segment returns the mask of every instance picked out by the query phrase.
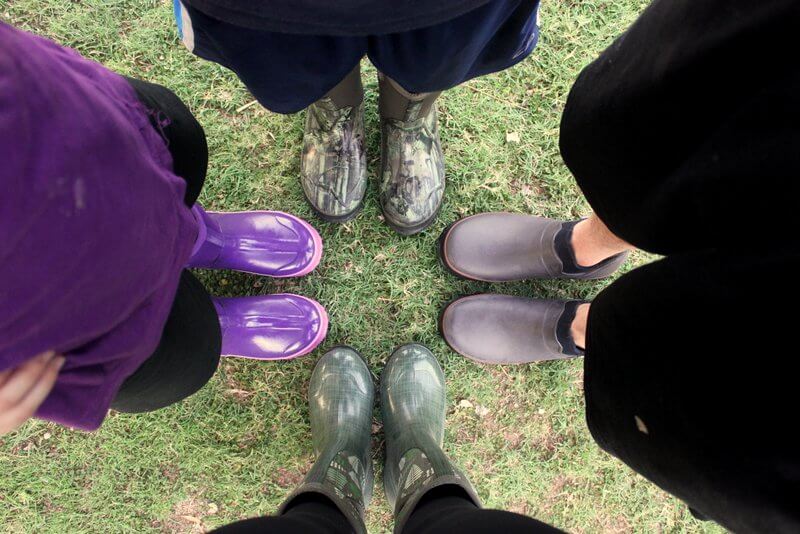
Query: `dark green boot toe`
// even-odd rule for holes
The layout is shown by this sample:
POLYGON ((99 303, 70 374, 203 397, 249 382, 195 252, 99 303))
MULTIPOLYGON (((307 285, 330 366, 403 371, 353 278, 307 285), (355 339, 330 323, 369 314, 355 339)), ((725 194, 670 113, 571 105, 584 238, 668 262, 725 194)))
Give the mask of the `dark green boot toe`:
POLYGON ((371 373, 361 356, 353 348, 342 346, 328 351, 318 362, 312 374, 309 390, 309 402, 312 436, 316 460, 304 481, 281 506, 279 514, 288 509, 299 496, 309 493, 322 494, 331 500, 349 520, 356 532, 366 533, 363 516, 372 494, 373 474, 370 451, 374 389, 371 373))
POLYGON ((395 509, 395 532, 401 532, 410 514, 423 495, 434 488, 446 485, 452 486, 480 506, 479 500, 469 481, 450 461, 442 450, 445 423, 446 389, 443 371, 431 351, 421 344, 409 344, 397 348, 389 360, 381 377, 381 404, 386 442, 386 461, 384 471, 384 487, 388 501, 395 509))

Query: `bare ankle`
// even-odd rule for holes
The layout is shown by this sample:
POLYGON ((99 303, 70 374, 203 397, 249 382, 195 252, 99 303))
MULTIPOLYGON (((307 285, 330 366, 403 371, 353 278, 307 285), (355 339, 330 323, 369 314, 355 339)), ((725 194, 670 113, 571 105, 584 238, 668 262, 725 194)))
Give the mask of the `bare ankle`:
POLYGON ((585 350, 586 346, 586 329, 590 307, 590 303, 585 303, 579 305, 576 309, 575 315, 570 330, 573 341, 578 348, 585 350))
POLYGON ((612 233, 596 215, 592 214, 589 218, 583 220, 576 224, 572 233, 572 246, 577 264, 582 267, 590 267, 610 257, 625 251, 633 249, 633 247, 612 233))

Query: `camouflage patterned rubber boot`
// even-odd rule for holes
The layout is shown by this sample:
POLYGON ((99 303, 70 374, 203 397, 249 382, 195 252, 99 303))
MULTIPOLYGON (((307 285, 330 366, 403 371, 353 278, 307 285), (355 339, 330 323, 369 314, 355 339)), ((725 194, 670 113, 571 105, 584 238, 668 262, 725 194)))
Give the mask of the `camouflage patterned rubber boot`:
POLYGON ((296 502, 309 493, 321 494, 331 500, 348 519, 356 533, 366 534, 363 516, 372 496, 373 474, 370 450, 374 393, 374 386, 371 373, 359 353, 350 347, 340 346, 329 350, 319 361, 313 371, 309 388, 309 399, 312 437, 317 460, 300 486, 286 500, 279 510, 279 514, 286 512, 296 502))
POLYGON ((366 188, 366 158, 364 142, 363 91, 360 76, 360 67, 358 64, 350 74, 324 97, 311 105, 307 110, 301 165, 301 182, 307 199, 319 216, 328 222, 344 222, 356 216, 361 209, 366 188))
POLYGON ((400 533, 413 510, 422 497, 431 489, 447 485, 471 500, 480 508, 480 501, 468 480, 450 461, 441 448, 443 443, 446 405, 444 375, 435 357, 427 348, 419 344, 409 344, 397 348, 390 358, 381 376, 381 405, 386 443, 386 461, 384 469, 384 485, 387 499, 395 511, 395 533, 400 533))
POLYGON ((435 101, 441 92, 413 94, 406 91, 396 82, 379 73, 381 130, 382 134, 380 181, 380 202, 386 222, 401 235, 411 235, 422 231, 434 222, 442 203, 445 186, 445 176, 443 156, 440 142, 435 101))

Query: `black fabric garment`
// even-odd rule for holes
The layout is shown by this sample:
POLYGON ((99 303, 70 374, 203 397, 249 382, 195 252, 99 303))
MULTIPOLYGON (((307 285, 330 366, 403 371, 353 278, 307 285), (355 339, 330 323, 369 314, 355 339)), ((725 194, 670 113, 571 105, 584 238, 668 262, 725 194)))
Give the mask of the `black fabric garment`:
POLYGON ((661 254, 726 246, 762 247, 780 241, 795 224, 795 208, 800 189, 800 64, 796 34, 800 18, 800 2, 793 0, 767 0, 760 2, 741 0, 655 0, 636 23, 580 74, 572 89, 561 121, 561 153, 593 209, 615 234, 640 248, 661 254))
POLYGON ((203 128, 179 97, 166 87, 126 76, 127 81, 134 89, 139 100, 147 110, 150 122, 163 138, 173 159, 173 172, 184 179, 187 183, 185 202, 187 206, 192 207, 198 198, 205 181, 208 162, 208 149, 206 137, 203 128))
POLYGON ((419 29, 384 35, 343 36, 335 35, 299 35, 278 31, 268 31, 220 21, 193 7, 182 9, 176 19, 185 44, 198 56, 225 66, 234 71, 261 104, 272 111, 283 113, 296 113, 321 98, 343 80, 366 55, 378 70, 391 78, 408 91, 415 93, 444 91, 473 78, 506 69, 525 59, 537 44, 539 35, 538 18, 539 0, 491 0, 480 7, 446 21, 419 29))
MULTIPOLYGON (((150 411, 171 405, 193 394, 207 383, 217 369, 221 350, 221 332, 218 317, 210 296, 199 280, 188 271, 183 271, 173 305, 158 346, 153 354, 124 382, 111 406, 115 410, 132 413, 150 411)), ((187 206, 193 206, 205 181, 208 153, 205 135, 202 128, 185 105, 170 90, 158 85, 128 78, 143 105, 148 109, 151 122, 165 140, 173 158, 173 172, 187 181, 185 199, 187 206)))
POLYGON ((578 347, 572 336, 571 329, 572 324, 575 318, 578 307, 586 301, 570 301, 565 305, 564 310, 558 320, 556 328, 556 339, 561 346, 565 355, 576 356, 583 356, 585 352, 583 347, 578 347))
POLYGON ((553 534, 563 532, 551 526, 529 517, 507 511, 480 509, 467 497, 462 489, 451 486, 441 486, 428 492, 419 502, 403 528, 403 534, 447 534, 451 533, 480 534, 553 534))
POLYGON ((321 495, 314 494, 311 498, 293 506, 280 516, 262 517, 252 518, 227 525, 213 531, 214 534, 250 534, 270 532, 285 534, 307 534, 311 533, 328 534, 352 534, 354 530, 346 518, 331 501, 321 495))
POLYGON ((136 413, 157 410, 181 401, 199 390, 209 381, 216 371, 220 359, 221 345, 221 335, 218 317, 210 296, 200 281, 190 271, 183 271, 172 308, 156 351, 124 382, 110 407, 121 412, 136 413))
MULTIPOLYGON (((505 511, 479 509, 463 494, 463 490, 453 492, 447 485, 440 490, 435 489, 425 495, 409 518, 403 530, 403 534, 493 534, 500 532, 507 534, 554 534, 562 531, 528 517, 505 511)), ((269 532, 292 534, 318 533, 323 534, 351 534, 354 530, 345 517, 334 504, 321 496, 317 499, 313 499, 292 507, 282 516, 252 518, 216 529, 213 534, 243 534, 269 532)))
POLYGON ((770 287, 766 279, 791 281, 800 269, 800 253, 795 249, 747 255, 734 251, 713 251, 677 254, 627 273, 598 295, 589 311, 584 377, 588 426, 600 446, 702 514, 735 532, 800 533, 800 440, 792 422, 797 420, 796 372, 798 356, 792 346, 796 316, 783 304, 796 301, 797 291, 791 288, 784 294, 770 287))
POLYGON ((344 36, 389 34, 421 28, 449 20, 487 3, 490 0, 441 0, 434 2, 423 0, 335 0, 182 0, 187 4, 218 20, 248 28, 284 33, 344 36))
POLYGON ((702 514, 735 532, 800 532, 800 441, 793 422, 797 420, 795 325, 797 315, 790 307, 800 296, 796 280, 800 267, 800 245, 794 218, 800 172, 800 70, 796 53, 795 29, 800 21, 800 4, 790 1, 745 2, 741 0, 656 0, 634 25, 581 74, 569 96, 562 122, 561 151, 594 210, 615 234, 639 247, 668 257, 626 274, 600 293, 590 308, 585 364, 585 388, 588 426, 600 446, 702 514))

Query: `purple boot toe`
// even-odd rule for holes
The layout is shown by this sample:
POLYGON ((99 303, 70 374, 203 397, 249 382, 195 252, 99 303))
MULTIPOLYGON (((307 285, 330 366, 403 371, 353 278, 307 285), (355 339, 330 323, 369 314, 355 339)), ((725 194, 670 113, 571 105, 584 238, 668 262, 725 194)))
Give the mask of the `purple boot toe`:
POLYGON ((317 231, 306 222, 292 215, 275 211, 219 212, 206 212, 198 203, 191 209, 199 223, 200 231, 187 267, 193 268, 226 269, 279 278, 304 276, 313 270, 319 263, 322 253, 322 241, 317 231))
POLYGON ((296 358, 309 353, 321 343, 326 336, 328 325, 328 317, 326 311, 319 303, 305 297, 291 294, 275 294, 273 295, 226 298, 214 298, 213 302, 218 313, 222 334, 222 356, 266 360, 278 360, 296 358))

